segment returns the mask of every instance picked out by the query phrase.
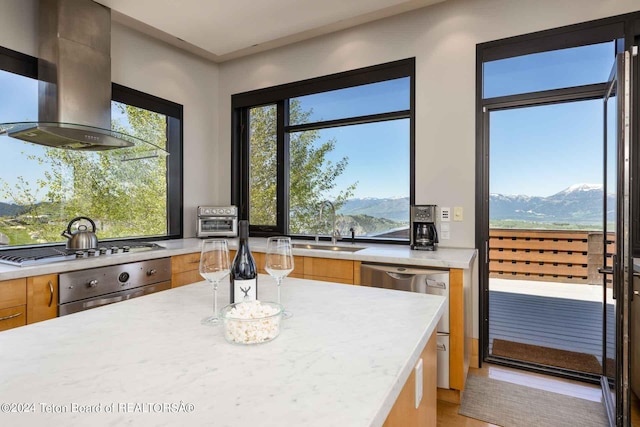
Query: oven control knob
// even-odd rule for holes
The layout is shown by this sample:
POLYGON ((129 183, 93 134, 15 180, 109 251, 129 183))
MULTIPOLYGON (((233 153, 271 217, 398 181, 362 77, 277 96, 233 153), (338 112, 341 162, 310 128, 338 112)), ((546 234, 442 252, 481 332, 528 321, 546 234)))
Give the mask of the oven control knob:
POLYGON ((148 275, 146 276, 151 276, 155 274, 156 274, 157 270, 152 268, 153 269, 149 269, 146 274, 148 275))
POLYGON ((98 280, 96 279, 94 279, 90 281, 89 280, 88 285, 90 287, 96 287, 98 284, 98 280))
POLYGON ((118 280, 123 283, 124 283, 128 281, 130 277, 129 273, 125 272, 124 272, 119 275, 118 280))

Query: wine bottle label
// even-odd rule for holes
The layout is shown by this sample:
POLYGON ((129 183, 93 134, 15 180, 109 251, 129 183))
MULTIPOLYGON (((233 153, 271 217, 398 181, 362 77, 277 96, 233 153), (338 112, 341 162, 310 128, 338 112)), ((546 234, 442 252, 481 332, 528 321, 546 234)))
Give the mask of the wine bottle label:
POLYGON ((234 288, 234 299, 233 303, 255 300, 257 299, 257 279, 241 280, 235 279, 233 284, 234 288))

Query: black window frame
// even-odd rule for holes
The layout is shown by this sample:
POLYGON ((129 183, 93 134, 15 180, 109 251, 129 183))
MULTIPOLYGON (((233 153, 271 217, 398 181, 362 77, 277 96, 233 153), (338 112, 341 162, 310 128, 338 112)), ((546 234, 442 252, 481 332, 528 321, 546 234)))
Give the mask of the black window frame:
MULTIPOLYGON (((184 234, 183 225, 183 105, 117 84, 112 82, 112 100, 165 115, 167 119, 167 151, 170 153, 167 158, 167 234, 159 237, 169 239, 182 238, 184 234)), ((0 70, 10 72, 38 80, 38 58, 0 46, 0 70)), ((135 240, 158 240, 158 236, 153 237, 140 237, 135 240)))
MULTIPOLYGON (((287 141, 289 132, 377 122, 405 118, 409 118, 409 193, 410 205, 415 204, 415 57, 400 60, 281 85, 232 95, 231 99, 232 117, 231 182, 231 202, 238 207, 239 219, 249 219, 249 110, 253 108, 269 105, 277 105, 277 113, 277 219, 276 226, 250 225, 250 234, 254 236, 289 235, 288 215, 289 211, 287 192, 288 186, 288 145, 287 141), (288 101, 293 98, 363 85, 381 82, 406 77, 410 78, 409 110, 345 118, 308 124, 288 125, 288 101)), ((365 238, 359 237, 358 241, 409 244, 409 239, 375 238, 365 238)), ((304 238, 305 236, 291 236, 304 238)))
MULTIPOLYGON (((489 323, 488 277, 489 259, 488 247, 489 235, 489 200, 485 197, 489 188, 488 112, 492 109, 508 108, 527 105, 543 105, 575 100, 602 98, 607 85, 602 83, 490 98, 483 98, 483 63, 490 61, 555 50, 582 46, 615 40, 617 53, 633 45, 635 40, 640 41, 640 11, 627 14, 580 23, 479 44, 476 48, 476 215, 475 222, 479 264, 478 268, 479 286, 479 324, 480 362, 504 363, 500 358, 488 355, 489 323)), ((631 203, 633 226, 632 244, 634 256, 640 256, 640 184, 636 178, 640 175, 640 150, 632 148, 632 180, 631 203)), ((523 362, 511 362, 509 365, 579 380, 597 382, 594 375, 565 372, 560 369, 546 369, 523 362)), ((633 84, 634 90, 634 105, 640 105, 640 71, 634 66, 633 84)), ((639 114, 634 112, 632 126, 636 130, 640 124, 639 114)), ((632 147, 639 147, 640 136, 636 132, 632 137, 632 147)), ((636 56, 633 64, 640 64, 636 56)))

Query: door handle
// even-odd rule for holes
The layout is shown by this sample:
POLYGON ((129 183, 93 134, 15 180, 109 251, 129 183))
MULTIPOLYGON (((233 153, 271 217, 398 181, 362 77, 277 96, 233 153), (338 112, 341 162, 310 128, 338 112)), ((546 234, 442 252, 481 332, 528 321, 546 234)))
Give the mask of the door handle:
POLYGON ((54 293, 53 284, 51 280, 49 281, 48 282, 50 294, 50 299, 48 305, 48 307, 51 307, 53 301, 54 293))

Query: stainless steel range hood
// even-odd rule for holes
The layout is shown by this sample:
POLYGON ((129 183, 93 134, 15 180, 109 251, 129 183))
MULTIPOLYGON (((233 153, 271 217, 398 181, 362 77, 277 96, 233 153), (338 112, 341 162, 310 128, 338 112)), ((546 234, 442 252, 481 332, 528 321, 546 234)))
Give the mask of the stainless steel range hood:
POLYGON ((0 123, 0 134, 5 133, 9 136, 36 144, 67 149, 96 151, 143 145, 150 149, 163 150, 157 146, 128 135, 111 130, 111 60, 110 56, 111 34, 111 10, 91 0, 39 0, 39 50, 38 69, 39 91, 38 122, 0 123))

